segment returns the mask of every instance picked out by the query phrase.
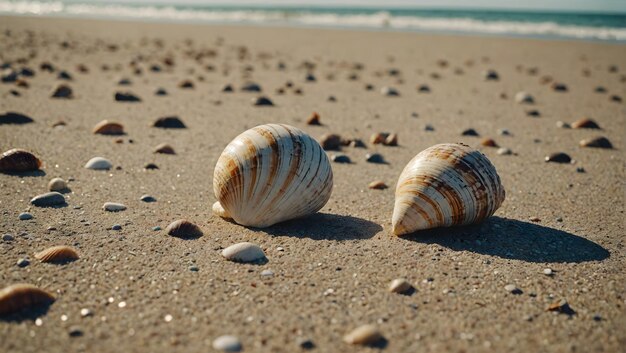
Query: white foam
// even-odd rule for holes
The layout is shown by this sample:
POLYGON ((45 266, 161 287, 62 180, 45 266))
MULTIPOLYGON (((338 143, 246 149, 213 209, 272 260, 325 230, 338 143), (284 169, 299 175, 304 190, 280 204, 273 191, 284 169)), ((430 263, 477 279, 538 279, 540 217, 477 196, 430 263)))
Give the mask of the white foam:
POLYGON ((12 1, 0 0, 0 13, 7 14, 53 16, 69 16, 180 21, 194 21, 212 23, 239 23, 300 25, 322 27, 389 29, 412 31, 428 31, 474 33, 502 35, 545 36, 622 41, 626 41, 626 28, 620 28, 562 25, 552 22, 483 21, 469 18, 431 18, 408 16, 395 16, 383 11, 370 14, 342 14, 305 12, 290 12, 266 10, 222 10, 218 11, 209 9, 178 9, 174 7, 136 6, 72 3, 31 1, 12 1))

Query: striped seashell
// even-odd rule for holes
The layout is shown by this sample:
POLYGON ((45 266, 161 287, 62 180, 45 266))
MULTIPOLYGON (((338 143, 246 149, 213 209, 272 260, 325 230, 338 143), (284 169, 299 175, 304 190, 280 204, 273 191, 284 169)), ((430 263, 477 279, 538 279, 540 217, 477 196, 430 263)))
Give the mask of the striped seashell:
POLYGON ((122 124, 114 122, 107 120, 103 120, 96 125, 93 130, 93 134, 112 135, 124 135, 124 128, 122 124))
POLYGON ((280 222, 314 213, 323 207, 330 198, 333 184, 333 176, 328 157, 318 142, 304 132, 292 126, 280 124, 267 124, 250 129, 235 138, 226 148, 220 157, 215 168, 213 185, 215 196, 225 211, 235 222, 245 226, 258 227, 267 227, 280 222))
POLYGON ((49 293, 41 289, 29 284, 15 284, 0 290, 0 316, 11 314, 26 309, 41 305, 49 305, 56 299, 49 293))
POLYGON ((483 154, 463 144, 446 143, 433 146, 421 152, 408 163, 399 178, 395 194, 395 205, 392 220, 393 234, 402 235, 425 229, 477 223, 492 215, 499 207, 505 199, 505 192, 495 168, 483 154))
POLYGON ((49 263, 64 263, 73 261, 78 259, 79 256, 76 250, 69 246, 62 245, 58 246, 54 246, 46 249, 36 254, 35 253, 35 258, 42 262, 49 263))

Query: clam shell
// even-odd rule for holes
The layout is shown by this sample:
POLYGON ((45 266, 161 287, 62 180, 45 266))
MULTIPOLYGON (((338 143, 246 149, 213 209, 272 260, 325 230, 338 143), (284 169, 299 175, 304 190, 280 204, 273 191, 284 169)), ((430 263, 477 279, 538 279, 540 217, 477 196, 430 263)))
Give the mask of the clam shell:
POLYGON ((395 293, 401 294, 409 292, 413 287, 406 279, 402 278, 397 278, 392 281, 389 286, 388 289, 390 292, 395 293))
POLYGON ((248 262, 254 262, 262 260, 266 258, 266 257, 263 251, 258 245, 248 242, 243 242, 232 245, 228 247, 222 251, 222 256, 231 261, 247 263, 248 262))
POLYGON ((154 153, 167 154, 175 155, 176 153, 173 147, 168 144, 164 143, 162 143, 155 147, 154 153))
POLYGON ((229 219, 232 218, 226 211, 222 206, 219 201, 217 202, 215 202, 212 207, 212 212, 216 215, 220 217, 229 219))
POLYGON ((180 219, 182 220, 177 220, 168 225, 168 227, 164 230, 171 236, 186 239, 193 238, 197 238, 203 235, 203 233, 200 228, 196 225, 186 220, 180 219))
POLYGON ((0 172, 5 173, 17 173, 38 170, 42 164, 40 160, 30 152, 20 149, 12 149, 3 153, 0 157, 0 172))
POLYGON ((463 144, 446 143, 433 146, 421 152, 412 159, 404 169, 398 181, 395 193, 396 197, 392 221, 394 235, 402 235, 425 229, 477 223, 492 215, 499 207, 505 199, 505 192, 495 168, 483 154, 463 144))
POLYGON ((49 293, 30 284, 15 284, 0 290, 0 315, 6 315, 39 305, 49 305, 56 299, 49 293))
POLYGON ((84 168, 88 169, 97 170, 108 170, 112 167, 112 163, 108 160, 102 157, 94 157, 88 161, 85 165, 84 168))
POLYGON ((60 246, 54 246, 46 249, 40 252, 35 254, 35 258, 42 262, 51 263, 61 263, 73 261, 79 258, 77 251, 73 248, 69 246, 62 245, 60 246))
POLYGON ((107 120, 103 120, 96 125, 93 130, 93 134, 114 135, 124 135, 124 128, 122 124, 116 122, 112 122, 107 120))
POLYGON ((324 206, 331 196, 333 181, 333 175, 327 155, 316 141, 304 132, 294 127, 280 124, 268 124, 255 127, 236 137, 226 148, 220 157, 215 168, 213 186, 215 196, 225 210, 235 222, 245 226, 260 227, 267 227, 280 222, 308 215, 316 212, 324 206))

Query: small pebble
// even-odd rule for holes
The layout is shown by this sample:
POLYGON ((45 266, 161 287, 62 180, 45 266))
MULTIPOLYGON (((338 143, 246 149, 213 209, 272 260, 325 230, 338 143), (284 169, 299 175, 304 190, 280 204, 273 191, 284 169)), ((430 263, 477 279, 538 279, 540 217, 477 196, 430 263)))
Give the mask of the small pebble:
POLYGON ((502 155, 510 155, 512 154, 512 150, 508 148, 503 147, 498 149, 497 154, 502 155))
POLYGON ((116 230, 117 231, 122 229, 122 226, 118 224, 114 224, 111 228, 112 230, 116 230))
POLYGON ((509 284, 504 287, 504 289, 507 291, 513 294, 518 295, 523 293, 521 289, 517 288, 516 286, 512 284, 509 284))
POLYGON ((57 192, 49 192, 44 194, 38 195, 31 199, 30 203, 38 207, 48 207, 62 205, 66 204, 66 201, 63 195, 57 192))
POLYGON ((93 314, 92 310, 86 308, 82 308, 80 312, 81 317, 85 317, 92 316, 93 314))
POLYGON ((336 134, 324 134, 320 139, 320 143, 323 149, 326 150, 339 150, 341 147, 341 136, 340 136, 336 134))
POLYGON ((366 161, 370 163, 382 164, 385 163, 384 157, 380 154, 376 153, 371 153, 373 154, 367 154, 366 157, 366 161))
POLYGON ((587 171, 582 167, 577 167, 576 170, 576 172, 580 173, 584 173, 587 171))
POLYGON ((398 278, 393 280, 390 284, 388 288, 389 291, 393 293, 403 294, 406 293, 412 289, 413 287, 406 279, 402 278, 398 278))
POLYGON ((274 106, 273 102, 268 98, 263 96, 255 98, 252 99, 253 106, 274 106))
POLYGON ((144 202, 150 203, 151 202, 156 202, 157 200, 153 196, 149 195, 146 194, 146 195, 141 196, 140 200, 144 202))
POLYGON ((307 350, 311 350, 315 348, 316 347, 314 343, 311 339, 299 339, 297 345, 302 349, 307 350))
POLYGON ((159 231, 163 229, 159 226, 156 226, 151 229, 154 231, 159 231))
POLYGON ((108 160, 102 157, 94 157, 88 161, 85 165, 84 168, 88 169, 97 170, 108 170, 112 167, 112 163, 108 160))
POLYGON ((557 121, 556 124, 557 127, 567 129, 571 128, 571 125, 568 123, 561 121, 557 121))
POLYGON ((81 328, 76 326, 73 326, 69 328, 68 333, 70 337, 80 337, 84 334, 81 328))
POLYGON ((572 158, 568 155, 564 153, 558 152, 560 153, 554 153, 549 155, 545 157, 545 161, 547 162, 560 163, 570 163, 572 158))
POLYGON ((261 276, 264 277, 270 277, 274 275, 274 272, 268 269, 267 270, 263 270, 261 273, 261 276))
POLYGON ((594 137, 596 138, 592 138, 581 140, 579 144, 582 147, 603 148, 604 149, 612 149, 613 147, 612 143, 605 137, 594 137))
POLYGON ((17 261, 17 266, 21 268, 28 266, 30 263, 31 262, 27 259, 21 258, 17 261))
POLYGON ((103 209, 106 211, 111 212, 116 212, 126 210, 127 207, 121 203, 107 202, 103 205, 103 209))
POLYGON ((527 93, 522 91, 523 92, 518 92, 515 96, 515 101, 520 104, 532 104, 534 103, 534 99, 533 96, 527 93))
POLYGON ((368 184, 368 188, 370 189, 379 190, 383 190, 388 188, 388 187, 383 181, 377 180, 378 181, 374 181, 368 184))
POLYGON ((463 136, 479 136, 478 132, 472 128, 470 128, 465 130, 460 134, 463 136))
POLYGON ((6 242, 13 241, 14 239, 14 237, 10 234, 5 234, 2 236, 2 240, 6 242))
POLYGON ((427 124, 424 128, 425 131, 435 131, 435 130, 434 126, 433 126, 429 124, 427 124))
POLYGON ((331 160, 336 163, 348 164, 351 163, 351 160, 347 155, 343 154, 334 154, 331 156, 331 160))
POLYGON ((199 270, 199 268, 195 265, 191 265, 190 267, 189 265, 189 270, 193 272, 198 272, 199 270))
POLYGON ((67 190, 67 183, 61 178, 55 178, 51 179, 48 185, 49 192, 50 191, 55 191, 59 192, 67 190))
POLYGON ((547 268, 543 270, 543 274, 547 276, 552 276, 553 274, 553 270, 549 268, 547 268))
POLYGON ((380 341, 383 337, 376 327, 377 326, 371 325, 364 325, 355 329, 343 337, 345 342, 350 344, 367 345, 372 345, 380 341))
POLYGON ((256 262, 265 259, 266 257, 262 249, 257 245, 252 243, 246 242, 242 242, 230 246, 223 250, 221 254, 225 258, 230 261, 247 263, 252 262, 256 262))
POLYGON ((508 136, 512 135, 511 134, 509 130, 507 129, 499 129, 498 132, 499 135, 508 136))
POLYGON ((33 218, 33 216, 32 214, 27 212, 22 212, 24 213, 20 213, 18 217, 20 221, 21 220, 29 220, 33 218))
POLYGON ((239 339, 235 336, 229 335, 225 335, 217 338, 213 341, 212 345, 214 349, 224 352, 240 352, 242 349, 242 344, 239 339))
POLYGON ((381 92, 382 95, 390 97, 396 97, 400 95, 398 91, 394 88, 385 86, 386 87, 382 87, 380 92, 381 92))

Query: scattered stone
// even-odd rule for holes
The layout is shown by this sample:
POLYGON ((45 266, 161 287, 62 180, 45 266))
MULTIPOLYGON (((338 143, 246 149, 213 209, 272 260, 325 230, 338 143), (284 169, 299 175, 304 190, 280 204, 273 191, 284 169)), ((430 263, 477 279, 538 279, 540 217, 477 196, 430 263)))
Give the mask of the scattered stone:
POLYGON ((176 237, 185 239, 196 238, 201 237, 203 234, 202 230, 196 225, 187 220, 181 219, 182 220, 177 220, 168 225, 168 226, 165 230, 168 235, 176 237))
POLYGON ((499 135, 506 136, 510 136, 511 134, 509 130, 507 129, 499 129, 498 132, 499 135))
POLYGON ((567 92, 568 90, 567 86, 564 84, 556 82, 551 83, 551 87, 554 91, 559 92, 567 92))
POLYGON ((112 167, 112 163, 108 160, 102 157, 94 157, 88 161, 85 165, 84 168, 88 169, 97 170, 108 170, 112 167))
POLYGON ((230 84, 225 85, 222 89, 221 92, 228 93, 232 93, 234 90, 233 86, 230 84))
POLYGON ((609 140, 605 137, 594 137, 596 138, 585 139, 580 141, 580 143, 579 143, 581 147, 589 147, 598 148, 611 149, 614 147, 613 146, 609 140))
POLYGON ((556 124, 557 127, 567 129, 571 128, 571 125, 568 123, 561 121, 557 121, 556 124))
POLYGON ((255 83, 251 82, 245 84, 241 87, 241 91, 248 92, 261 92, 262 90, 261 86, 255 83))
POLYGON ((600 129, 600 126, 593 119, 587 118, 581 118, 571 124, 571 127, 577 129, 583 128, 594 129, 600 129))
POLYGON ((129 92, 116 92, 114 96, 115 101, 122 102, 140 102, 141 100, 139 97, 129 92))
POLYGON ((347 155, 343 154, 334 154, 331 156, 331 160, 336 163, 348 164, 351 163, 351 160, 347 155))
POLYGON ((486 139, 481 140, 481 144, 482 146, 491 147, 498 147, 498 144, 493 139, 489 138, 484 138, 486 139))
POLYGON ((177 129, 181 129, 186 128, 186 126, 179 117, 175 116, 170 116, 166 117, 163 117, 159 118, 153 123, 153 127, 162 128, 177 129))
POLYGON ((426 126, 425 124, 424 130, 427 131, 435 131, 434 125, 433 127, 431 124, 427 124, 426 126))
POLYGON ((131 85, 132 83, 130 79, 126 78, 122 78, 116 83, 119 85, 124 86, 131 85))
POLYGON ((505 286, 504 289, 509 292, 516 295, 519 295, 523 293, 523 291, 512 284, 509 284, 505 286))
POLYGON ((140 200, 147 203, 156 202, 157 200, 153 196, 149 195, 146 194, 141 196, 140 200))
POLYGON ((67 183, 61 178, 52 178, 48 184, 48 187, 49 191, 55 191, 60 192, 67 191, 68 189, 67 183))
POLYGON ((160 168, 154 163, 149 163, 144 166, 144 169, 149 170, 155 170, 160 168))
POLYGON ((315 348, 316 346, 314 342, 310 339, 299 339, 297 343, 300 348, 304 350, 311 350, 315 348))
POLYGON ((462 131, 461 135, 464 136, 479 136, 478 132, 472 128, 470 128, 463 131, 462 131))
POLYGON ((194 87, 194 83, 190 80, 184 80, 178 84, 178 87, 182 89, 193 89, 194 87))
POLYGON ((80 313, 81 317, 86 317, 93 316, 93 311, 87 308, 84 308, 80 310, 80 313))
POLYGON ((5 234, 2 236, 2 240, 6 242, 13 241, 14 239, 14 237, 10 234, 5 234))
POLYGON ((484 80, 489 81, 498 81, 499 79, 499 74, 494 70, 490 69, 483 72, 483 76, 484 80))
POLYGON ((70 86, 62 84, 56 87, 53 91, 51 98, 58 98, 69 99, 73 98, 73 92, 70 86))
POLYGON ((526 113, 527 116, 536 117, 540 117, 541 114, 540 113, 538 110, 530 110, 526 111, 526 113))
POLYGON ((580 173, 584 173, 587 171, 582 167, 577 167, 576 170, 576 172, 580 173))
POLYGON ((339 135, 335 134, 326 134, 321 137, 320 142, 321 145, 324 150, 340 150, 341 144, 341 138, 339 135))
POLYGON ((155 91, 155 95, 160 96, 165 96, 169 93, 163 88, 159 88, 155 91))
POLYGON ((212 344, 213 348, 220 351, 225 352, 239 352, 243 349, 242 344, 239 339, 235 336, 229 335, 224 335, 215 339, 212 344))
POLYGON ((12 149, 3 153, 0 157, 0 173, 20 173, 39 170, 42 164, 41 160, 31 153, 21 149, 12 149))
POLYGON ((124 128, 122 124, 114 122, 107 120, 103 120, 96 125, 93 130, 93 134, 112 135, 124 135, 124 128))
POLYGON ((27 212, 22 212, 24 213, 20 213, 18 217, 20 221, 21 220, 29 220, 33 218, 33 216, 32 214, 27 212))
POLYGON ((497 152, 498 155, 510 155, 512 154, 512 150, 508 148, 502 147, 503 148, 499 148, 497 152))
POLYGON ((560 152, 557 153, 554 153, 549 155, 545 157, 545 161, 547 162, 562 163, 570 163, 572 158, 568 155, 564 153, 560 152))
POLYGON ((263 270, 261 273, 261 276, 264 277, 269 277, 274 276, 274 272, 268 269, 267 270, 263 270))
POLYGON ((159 231, 163 229, 159 226, 154 226, 156 227, 152 227, 153 232, 154 231, 159 231))
POLYGON ((110 212, 117 212, 122 211, 127 209, 128 208, 124 205, 120 203, 109 202, 105 202, 103 206, 103 210, 110 212))
POLYGON ((533 104, 534 102, 534 98, 529 93, 521 91, 522 92, 518 92, 515 96, 515 101, 520 104, 533 104))
POLYGON ((176 154, 175 150, 169 144, 163 143, 155 147, 154 153, 164 154, 168 154, 172 155, 176 154))
POLYGON ((35 196, 34 198, 30 200, 31 204, 38 207, 50 207, 62 205, 66 205, 66 201, 63 195, 57 192, 50 192, 35 196))
POLYGON ((118 224, 114 224, 111 228, 113 230, 118 231, 122 229, 122 226, 118 224))
POLYGON ((71 337, 80 337, 84 334, 81 328, 76 326, 71 326, 68 331, 68 335, 71 337))
POLYGON ((431 88, 427 85, 426 84, 422 84, 417 86, 417 91, 420 93, 429 93, 431 92, 431 88))
POLYGON ((308 73, 305 78, 305 81, 310 82, 314 82, 316 81, 316 77, 311 73, 308 73))
POLYGON ((327 98, 328 103, 329 102, 336 102, 337 100, 335 96, 331 95, 327 98))
POLYGON ((14 112, 5 112, 7 113, 0 114, 0 125, 10 124, 13 125, 20 125, 24 124, 33 123, 34 121, 33 119, 23 114, 14 112))
POLYGON ((198 272, 199 270, 199 268, 195 265, 190 265, 189 268, 190 271, 194 272, 198 272))
POLYGON ((383 86, 380 91, 382 95, 390 97, 396 97, 400 95, 400 93, 394 88, 386 86, 383 86))
POLYGON ((398 278, 393 280, 390 284, 388 288, 389 291, 393 293, 404 294, 412 290, 414 288, 413 287, 406 279, 402 278, 398 278))
POLYGON ((543 270, 543 274, 547 276, 552 276, 553 274, 553 270, 549 268, 547 268, 543 270))
POLYGON ((616 95, 613 95, 610 97, 610 101, 618 103, 621 103, 622 102, 622 98, 621 97, 616 95))
POLYGON ((266 259, 266 257, 262 249, 257 245, 252 243, 246 242, 242 242, 230 246, 223 250, 221 254, 225 258, 230 261, 248 263, 260 261, 266 259))
POLYGON ((531 217, 528 219, 532 222, 537 223, 541 222, 541 219, 537 217, 531 217))
POLYGON ((274 106, 273 102, 268 98, 263 96, 259 96, 261 97, 253 98, 252 101, 253 105, 256 106, 274 106))
POLYGON ((383 190, 388 188, 388 187, 383 181, 377 180, 378 181, 374 181, 368 184, 368 188, 370 189, 379 190, 383 190))
POLYGON ((73 78, 71 74, 66 71, 62 70, 63 71, 59 71, 59 72, 57 75, 57 79, 62 80, 71 81, 73 78))
POLYGON ((376 327, 377 326, 371 325, 364 325, 355 329, 346 335, 343 338, 346 343, 358 345, 373 345, 377 343, 383 339, 383 337, 376 327))
POLYGON ((316 126, 322 125, 320 121, 320 117, 318 113, 317 112, 313 112, 309 118, 307 120, 307 124, 310 125, 318 125, 316 126))
POLYGON ((27 259, 21 258, 17 260, 17 266, 21 268, 27 267, 30 263, 31 262, 27 259))
POLYGON ((606 88, 602 86, 599 86, 594 89, 594 92, 598 93, 602 93, 602 94, 607 92, 606 88))
POLYGON ((370 154, 366 154, 366 161, 370 163, 380 164, 384 164, 385 162, 384 157, 380 154, 376 153, 372 153, 370 154))
POLYGON ((576 311, 575 311, 571 308, 566 300, 562 299, 549 305, 546 309, 546 311, 550 311, 555 312, 562 314, 565 314, 571 317, 571 316, 576 315, 576 311))

